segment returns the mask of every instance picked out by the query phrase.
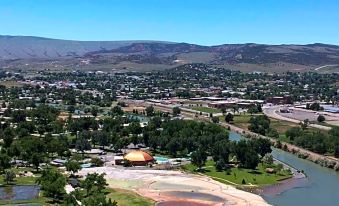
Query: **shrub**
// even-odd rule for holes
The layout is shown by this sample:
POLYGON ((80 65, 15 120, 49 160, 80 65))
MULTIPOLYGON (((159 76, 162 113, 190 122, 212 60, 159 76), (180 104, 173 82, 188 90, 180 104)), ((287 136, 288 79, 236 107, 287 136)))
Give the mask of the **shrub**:
POLYGON ((339 163, 336 163, 335 167, 334 165, 334 170, 337 171, 339 171, 339 163))
POLYGON ((90 162, 92 163, 90 164, 96 165, 94 166, 100 167, 104 165, 104 162, 99 158, 95 158, 97 157, 93 158, 92 158, 90 162))
POLYGON ((123 166, 126 167, 131 167, 132 165, 132 163, 128 160, 125 159, 123 162, 123 166))
POLYGON ((224 169, 224 165, 222 161, 220 160, 218 160, 215 165, 216 170, 220 172, 221 171, 224 169))

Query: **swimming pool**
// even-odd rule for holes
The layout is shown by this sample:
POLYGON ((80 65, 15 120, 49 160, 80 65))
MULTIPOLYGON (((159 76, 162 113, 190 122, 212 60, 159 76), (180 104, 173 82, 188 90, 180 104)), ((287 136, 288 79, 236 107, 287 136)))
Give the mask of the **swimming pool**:
POLYGON ((82 168, 89 168, 93 165, 90 163, 84 163, 86 164, 82 164, 81 167, 82 168))
POLYGON ((169 163, 169 159, 165 157, 155 156, 154 158, 158 164, 165 164, 169 163))

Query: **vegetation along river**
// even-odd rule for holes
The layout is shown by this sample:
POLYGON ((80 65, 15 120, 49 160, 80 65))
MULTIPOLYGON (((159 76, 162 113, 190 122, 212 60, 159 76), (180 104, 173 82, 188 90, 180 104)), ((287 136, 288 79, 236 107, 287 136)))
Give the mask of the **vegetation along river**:
MULTIPOLYGON (((304 171, 308 178, 298 179, 290 179, 280 185, 264 188, 264 192, 261 194, 266 201, 272 205, 283 206, 307 205, 308 206, 326 206, 339 205, 339 173, 333 170, 322 167, 321 166, 304 159, 299 158, 294 155, 278 149, 273 148, 272 153, 273 157, 301 171, 304 171)), ((241 135, 230 131, 230 140, 234 140, 236 141, 242 139, 241 135)))

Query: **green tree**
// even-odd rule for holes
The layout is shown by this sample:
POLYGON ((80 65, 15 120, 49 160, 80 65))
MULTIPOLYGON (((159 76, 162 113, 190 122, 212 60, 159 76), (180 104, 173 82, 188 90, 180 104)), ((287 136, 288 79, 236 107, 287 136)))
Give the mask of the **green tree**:
POLYGON ((258 164, 260 160, 258 156, 258 154, 254 148, 253 143, 249 141, 244 140, 240 140, 234 147, 234 152, 236 155, 237 159, 240 163, 240 166, 246 168, 251 169, 255 169, 258 164))
POLYGON ((219 123, 219 117, 215 116, 216 117, 212 117, 212 122, 215 123, 219 123))
POLYGON ((147 116, 153 116, 154 114, 154 107, 153 106, 150 106, 146 107, 145 111, 147 116))
POLYGON ((211 152, 212 154, 213 159, 216 163, 216 167, 218 167, 220 171, 221 170, 224 169, 226 165, 229 161, 230 149, 230 145, 228 140, 221 140, 217 142, 216 142, 213 147, 211 152))
POLYGON ((124 113, 121 107, 122 106, 116 106, 112 108, 111 112, 113 116, 122 116, 124 113))
POLYGON ((104 163, 100 158, 95 157, 91 158, 91 161, 90 161, 92 165, 97 166, 95 167, 100 167, 104 165, 104 163))
POLYGON ((3 175, 4 179, 4 181, 5 181, 7 185, 11 182, 13 182, 16 176, 14 172, 11 170, 6 170, 3 175))
POLYGON ((39 171, 39 167, 41 163, 42 163, 44 158, 42 154, 40 153, 33 153, 31 157, 30 162, 35 168, 37 172, 39 171))
POLYGON ((303 132, 301 128, 297 127, 293 127, 289 129, 285 132, 286 137, 290 139, 292 141, 294 141, 294 139, 302 135, 303 132))
POLYGON ((301 128, 302 130, 306 130, 308 127, 310 123, 309 119, 306 119, 301 122, 300 123, 301 128))
POLYGON ((179 107, 175 107, 171 110, 173 110, 173 116, 177 116, 181 113, 181 109, 179 107))
POLYGON ((249 127, 248 127, 250 131, 263 135, 265 135, 270 126, 270 122, 269 118, 265 115, 261 115, 259 116, 252 116, 249 122, 250 123, 249 127))
POLYGON ((4 142, 3 146, 6 148, 10 147, 10 146, 12 143, 14 139, 15 135, 13 129, 12 129, 9 127, 7 127, 4 131, 2 135, 3 135, 3 144, 4 142))
POLYGON ((320 123, 324 122, 326 120, 325 117, 326 116, 320 115, 317 117, 317 121, 320 123))
POLYGON ((82 137, 80 138, 76 141, 76 143, 75 148, 79 151, 81 151, 84 156, 84 151, 86 150, 90 150, 91 148, 91 146, 88 140, 83 137, 82 137))
POLYGON ((230 113, 228 113, 225 117, 225 121, 228 123, 233 122, 233 120, 234 116, 230 113))
POLYGON ((67 205, 78 206, 79 206, 79 202, 77 201, 81 201, 83 199, 83 195, 81 191, 78 188, 74 190, 68 194, 67 193, 64 197, 64 201, 67 205))
POLYGON ((265 155, 262 159, 262 161, 263 163, 268 165, 272 165, 274 160, 273 161, 273 156, 270 154, 265 154, 265 155))
POLYGON ((87 190, 86 191, 87 196, 88 196, 94 192, 94 191, 98 191, 100 194, 102 190, 105 189, 108 184, 107 183, 105 177, 104 179, 105 174, 104 173, 99 175, 98 173, 91 173, 93 174, 88 174, 83 182, 82 181, 81 187, 82 187, 87 190))
POLYGON ((70 105, 70 107, 69 105, 67 109, 68 111, 68 112, 72 114, 73 113, 75 112, 75 108, 74 105, 70 105))
POLYGON ((98 107, 94 106, 91 108, 91 113, 95 118, 97 116, 99 111, 98 107))
POLYGON ((8 170, 11 166, 10 161, 10 157, 5 153, 0 153, 0 169, 3 174, 7 168, 8 170))
POLYGON ((42 176, 37 179, 37 183, 41 185, 41 189, 42 189, 45 196, 48 197, 53 198, 54 202, 55 201, 61 200, 65 192, 66 179, 59 171, 51 169, 47 169, 42 171, 42 176))
POLYGON ((117 206, 117 202, 113 201, 109 198, 108 200, 105 195, 101 193, 97 192, 85 198, 81 201, 82 205, 95 206, 97 205, 102 206, 117 206))
POLYGON ((72 160, 68 160, 65 164, 66 170, 72 173, 70 174, 72 175, 79 171, 81 168, 80 164, 77 162, 72 160))
POLYGON ((192 152, 191 156, 191 160, 192 164, 198 167, 198 170, 202 170, 200 169, 205 165, 207 158, 207 153, 203 150, 200 148, 199 147, 196 151, 192 152))
POLYGON ((260 139, 256 139, 252 141, 251 142, 255 151, 262 157, 264 157, 266 153, 271 153, 272 151, 271 147, 272 145, 269 139, 263 138, 258 138, 260 139))

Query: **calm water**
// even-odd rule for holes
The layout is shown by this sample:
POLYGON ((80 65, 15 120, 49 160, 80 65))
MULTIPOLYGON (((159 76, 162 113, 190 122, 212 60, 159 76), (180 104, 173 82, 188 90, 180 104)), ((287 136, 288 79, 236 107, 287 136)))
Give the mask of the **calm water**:
MULTIPOLYGON (((263 195, 263 198, 269 203, 273 205, 282 206, 293 206, 297 205, 302 206, 332 206, 339 205, 339 173, 329 169, 325 168, 306 160, 298 158, 293 155, 278 149, 273 149, 272 155, 277 159, 286 163, 300 170, 304 170, 307 176, 307 179, 294 185, 294 187, 283 192, 279 194, 273 195, 263 195)), ((234 133, 230 133, 230 140, 238 140, 242 137, 238 134, 234 133)))
POLYGON ((39 194, 39 190, 40 190, 39 186, 33 185, 16 185, 18 186, 4 187, 0 187, 0 200, 29 200, 37 198, 39 194))

